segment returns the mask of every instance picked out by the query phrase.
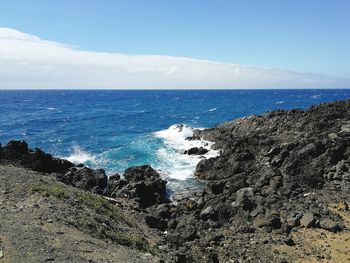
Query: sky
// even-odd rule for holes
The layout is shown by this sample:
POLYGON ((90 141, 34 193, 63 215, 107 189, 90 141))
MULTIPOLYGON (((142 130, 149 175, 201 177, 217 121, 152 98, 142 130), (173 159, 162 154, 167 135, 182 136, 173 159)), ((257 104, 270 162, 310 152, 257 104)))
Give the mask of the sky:
POLYGON ((0 89, 21 88, 297 88, 350 87, 350 0, 296 0, 290 1, 268 0, 128 0, 0 0, 0 89))

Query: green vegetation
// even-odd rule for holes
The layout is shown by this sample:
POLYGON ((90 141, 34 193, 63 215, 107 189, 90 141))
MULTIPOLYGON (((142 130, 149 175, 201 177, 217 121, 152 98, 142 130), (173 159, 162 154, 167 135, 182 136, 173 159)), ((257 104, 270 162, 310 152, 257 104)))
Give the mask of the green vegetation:
POLYGON ((122 245, 134 247, 140 250, 146 251, 150 251, 150 248, 148 244, 147 240, 146 240, 140 236, 132 233, 128 233, 128 234, 121 232, 114 232, 109 238, 117 243, 122 245))
POLYGON ((51 184, 53 185, 45 184, 36 184, 32 186, 31 191, 34 192, 42 193, 42 195, 47 197, 49 196, 53 196, 59 199, 67 199, 69 198, 69 194, 66 188, 68 188, 67 187, 57 184, 51 184))
POLYGON ((79 204, 84 205, 97 212, 102 209, 106 209, 111 211, 115 211, 116 210, 114 205, 104 198, 100 196, 92 194, 88 192, 77 192, 79 193, 75 193, 76 197, 76 201, 77 200, 79 204))
POLYGON ((82 231, 105 240, 110 240, 124 246, 133 247, 143 251, 149 251, 151 250, 147 241, 141 234, 135 233, 136 225, 122 213, 120 209, 101 196, 70 187, 56 182, 33 184, 30 190, 34 193, 40 193, 42 196, 47 197, 52 196, 70 204, 75 210, 70 213, 71 217, 65 218, 66 223, 73 226, 82 231))

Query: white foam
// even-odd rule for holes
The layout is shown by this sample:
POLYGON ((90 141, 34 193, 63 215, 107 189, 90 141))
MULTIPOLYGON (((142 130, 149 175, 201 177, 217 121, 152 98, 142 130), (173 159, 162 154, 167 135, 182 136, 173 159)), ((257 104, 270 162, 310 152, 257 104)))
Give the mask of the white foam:
POLYGON ((64 159, 66 159, 71 162, 75 164, 79 164, 84 163, 89 161, 95 163, 96 161, 95 157, 78 146, 74 146, 76 147, 73 147, 73 151, 71 155, 67 157, 64 157, 64 159))
MULTIPOLYGON (((165 144, 172 148, 179 150, 186 150, 191 142, 193 143, 195 141, 190 141, 186 140, 187 137, 191 137, 193 134, 194 129, 188 126, 184 125, 173 125, 168 128, 169 129, 159 131, 155 133, 155 136, 164 140, 165 144)), ((194 147, 196 146, 191 146, 194 147)))
POLYGON ((217 108, 212 108, 208 110, 208 112, 212 112, 217 110, 217 108))
POLYGON ((186 138, 191 137, 193 134, 194 129, 185 125, 171 125, 168 129, 159 131, 155 133, 156 137, 163 139, 165 147, 158 150, 157 155, 159 162, 158 168, 160 169, 163 176, 178 180, 185 180, 194 176, 195 169, 199 161, 203 158, 209 158, 218 156, 219 152, 211 149, 212 142, 201 140, 186 140, 186 138), (184 154, 184 151, 193 147, 202 147, 207 149, 210 151, 202 156, 184 154))
POLYGON ((274 104, 283 104, 285 102, 283 101, 279 101, 274 104))

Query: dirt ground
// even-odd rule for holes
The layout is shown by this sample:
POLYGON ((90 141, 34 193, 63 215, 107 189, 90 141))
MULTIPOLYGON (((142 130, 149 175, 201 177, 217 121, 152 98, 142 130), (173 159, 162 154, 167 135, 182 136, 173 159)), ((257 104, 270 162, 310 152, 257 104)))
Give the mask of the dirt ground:
MULTIPOLYGON (((31 188, 39 183, 56 183, 54 179, 25 169, 8 166, 0 166, 0 263, 22 263, 59 262, 115 262, 119 263, 124 262, 156 262, 156 258, 146 251, 141 251, 135 248, 124 246, 98 238, 93 235, 80 230, 66 223, 69 213, 74 213, 73 208, 63 199, 56 198, 55 196, 44 196, 39 193, 32 193, 31 188)), ((83 207, 76 213, 81 213, 84 218, 90 219, 91 212, 87 207, 83 207)), ((73 192, 79 190, 68 186, 62 185, 66 189, 73 192)))
POLYGON ((350 262, 350 213, 349 209, 344 209, 341 204, 335 204, 330 206, 332 211, 339 214, 344 220, 346 229, 340 233, 335 233, 321 229, 300 229, 292 233, 293 240, 296 242, 295 246, 289 246, 285 245, 275 246, 274 249, 285 255, 291 262, 298 263, 314 263, 318 262, 333 263, 346 263, 350 262))

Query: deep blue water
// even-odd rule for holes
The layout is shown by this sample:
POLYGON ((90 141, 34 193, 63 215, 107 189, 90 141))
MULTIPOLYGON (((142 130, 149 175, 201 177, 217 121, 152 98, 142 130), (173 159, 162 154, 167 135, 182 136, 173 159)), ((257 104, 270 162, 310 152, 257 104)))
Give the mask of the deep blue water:
POLYGON ((0 91, 0 141, 3 145, 12 139, 25 139, 32 148, 38 147, 55 155, 69 158, 77 162, 81 161, 93 167, 103 167, 109 172, 122 171, 129 166, 147 163, 162 171, 163 176, 171 181, 171 187, 175 190, 182 187, 187 187, 196 181, 190 175, 197 161, 182 154, 183 149, 190 146, 183 140, 190 132, 189 127, 181 134, 169 127, 174 124, 185 124, 191 127, 210 127, 229 120, 252 114, 257 114, 276 109, 307 108, 314 104, 348 98, 350 97, 350 90, 202 90, 170 91, 166 90, 144 91, 77 91, 0 91))

